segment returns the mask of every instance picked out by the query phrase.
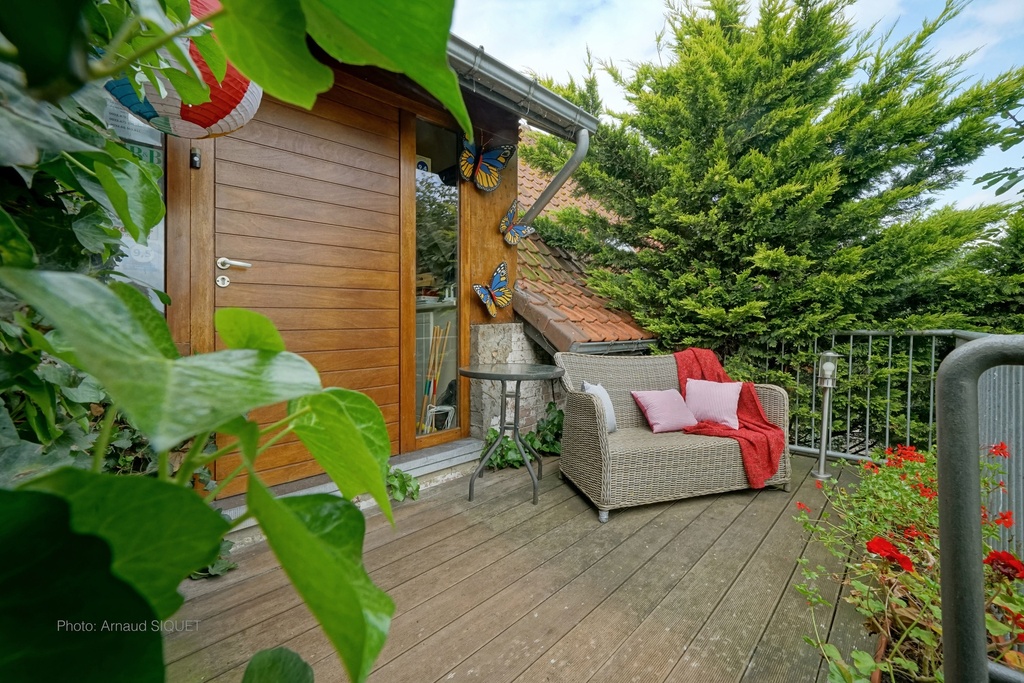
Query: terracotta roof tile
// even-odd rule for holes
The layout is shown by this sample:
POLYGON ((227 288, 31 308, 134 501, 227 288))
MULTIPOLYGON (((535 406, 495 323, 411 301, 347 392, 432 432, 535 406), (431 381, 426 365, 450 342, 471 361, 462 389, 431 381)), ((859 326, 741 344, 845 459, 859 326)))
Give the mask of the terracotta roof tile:
MULTIPOLYGON (((587 286, 583 268, 563 249, 550 247, 536 233, 520 241, 518 248, 518 278, 513 299, 514 310, 541 333, 557 350, 566 351, 576 342, 594 342, 635 341, 653 339, 653 335, 640 328, 627 312, 607 308, 607 300, 594 294, 587 286)), ((519 164, 519 200, 525 210, 533 204, 550 182, 551 177, 527 165, 521 158, 519 164)), ((542 215, 571 206, 587 211, 595 211, 611 216, 595 201, 586 197, 574 197, 575 183, 570 179, 546 207, 542 215)))

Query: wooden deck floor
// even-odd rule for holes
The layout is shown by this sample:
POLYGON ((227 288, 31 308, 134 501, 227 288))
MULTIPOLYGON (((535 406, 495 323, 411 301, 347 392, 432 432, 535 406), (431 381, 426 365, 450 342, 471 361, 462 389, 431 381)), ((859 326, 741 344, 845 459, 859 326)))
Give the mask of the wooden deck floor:
MULTIPOLYGON (((428 683, 438 681, 530 682, 683 682, 801 683, 826 680, 816 651, 801 641, 813 629, 804 600, 790 585, 800 581, 795 560, 805 552, 804 531, 793 518, 796 500, 819 512, 824 500, 808 474, 813 460, 795 456, 793 491, 738 492, 611 512, 610 523, 599 525, 594 509, 556 476, 558 459, 546 461, 539 506, 532 505, 528 476, 524 470, 489 474, 477 484, 476 501, 467 502, 465 478, 431 489, 418 501, 397 505, 395 529, 378 514, 368 516, 364 561, 375 582, 391 595, 397 607, 388 641, 369 680, 375 683, 428 683)), ((199 631, 169 635, 165 648, 169 682, 241 681, 246 661, 258 650, 282 644, 300 653, 323 683, 347 680, 339 660, 264 544, 235 553, 240 568, 222 578, 185 584, 188 600, 174 619, 199 619, 199 631)), ((844 644, 864 646, 856 613, 842 602, 837 612, 818 614, 819 627, 844 651, 844 644)), ((825 552, 811 549, 811 564, 837 565, 825 552)))

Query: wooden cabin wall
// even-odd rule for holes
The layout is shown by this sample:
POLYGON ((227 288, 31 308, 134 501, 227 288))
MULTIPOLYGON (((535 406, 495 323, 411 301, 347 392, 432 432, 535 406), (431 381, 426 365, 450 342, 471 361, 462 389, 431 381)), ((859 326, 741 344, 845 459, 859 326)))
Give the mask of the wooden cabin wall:
MULTIPOLYGON (((253 121, 230 136, 206 141, 168 140, 168 290, 174 300, 167 313, 173 337, 182 353, 201 353, 224 347, 212 329, 216 308, 241 306, 265 314, 279 327, 288 349, 304 356, 320 371, 324 385, 362 390, 382 408, 394 455, 468 434, 468 400, 461 401, 459 433, 407 438, 400 414, 404 372, 408 377, 411 348, 404 350, 402 315, 408 316, 415 290, 405 287, 415 266, 414 211, 414 141, 407 140, 416 116, 458 130, 449 114, 340 70, 335 85, 309 112, 266 97, 253 121), (213 263, 218 256, 251 262, 252 269, 217 270, 213 263), (188 169, 189 149, 202 150, 202 169, 188 169), (217 275, 227 275, 232 283, 223 288, 213 285, 217 275)), ((467 182, 460 187, 460 366, 469 362, 469 325, 512 321, 511 305, 492 320, 474 293, 471 283, 489 283, 496 266, 505 260, 513 284, 516 266, 515 250, 504 243, 497 226, 517 193, 516 157, 505 171, 499 189, 486 194, 467 182)), ((270 485, 294 481, 323 472, 293 435, 270 448, 259 459, 260 476, 270 485)), ((484 107, 485 126, 476 129, 478 141, 487 146, 518 141, 518 119, 496 109, 484 107)), ((266 426, 285 416, 283 405, 255 410, 250 417, 266 426)), ((217 461, 213 478, 223 477, 239 464, 238 454, 217 461)), ((222 497, 243 493, 247 479, 240 475, 222 492, 222 497)), ((463 382, 461 396, 469 397, 468 381, 463 382)))

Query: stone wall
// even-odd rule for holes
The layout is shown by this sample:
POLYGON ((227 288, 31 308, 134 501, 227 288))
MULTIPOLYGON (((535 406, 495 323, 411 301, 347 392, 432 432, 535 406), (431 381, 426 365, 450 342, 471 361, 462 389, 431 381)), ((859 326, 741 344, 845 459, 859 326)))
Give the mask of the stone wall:
MULTIPOLYGON (((552 359, 547 353, 528 338, 523 331, 523 322, 502 324, 472 325, 470 332, 470 363, 475 364, 508 363, 530 363, 553 364, 552 359)), ((490 427, 498 427, 500 404, 500 383, 495 381, 470 380, 470 436, 483 439, 490 427)), ((538 419, 544 417, 546 404, 552 400, 562 401, 561 385, 555 380, 554 394, 551 381, 523 382, 521 387, 520 424, 521 431, 526 432, 534 429, 538 419)), ((514 399, 507 399, 507 414, 510 422, 514 413, 514 399)), ((509 383, 509 390, 514 389, 514 383, 509 383)))

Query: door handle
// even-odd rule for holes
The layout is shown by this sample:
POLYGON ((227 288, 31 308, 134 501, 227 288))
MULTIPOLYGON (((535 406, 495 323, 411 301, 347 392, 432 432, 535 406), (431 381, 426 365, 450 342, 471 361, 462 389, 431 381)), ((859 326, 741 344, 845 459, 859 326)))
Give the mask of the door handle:
POLYGON ((225 270, 232 267, 245 268, 252 268, 252 263, 230 259, 225 257, 221 257, 216 260, 216 264, 219 269, 225 270))

